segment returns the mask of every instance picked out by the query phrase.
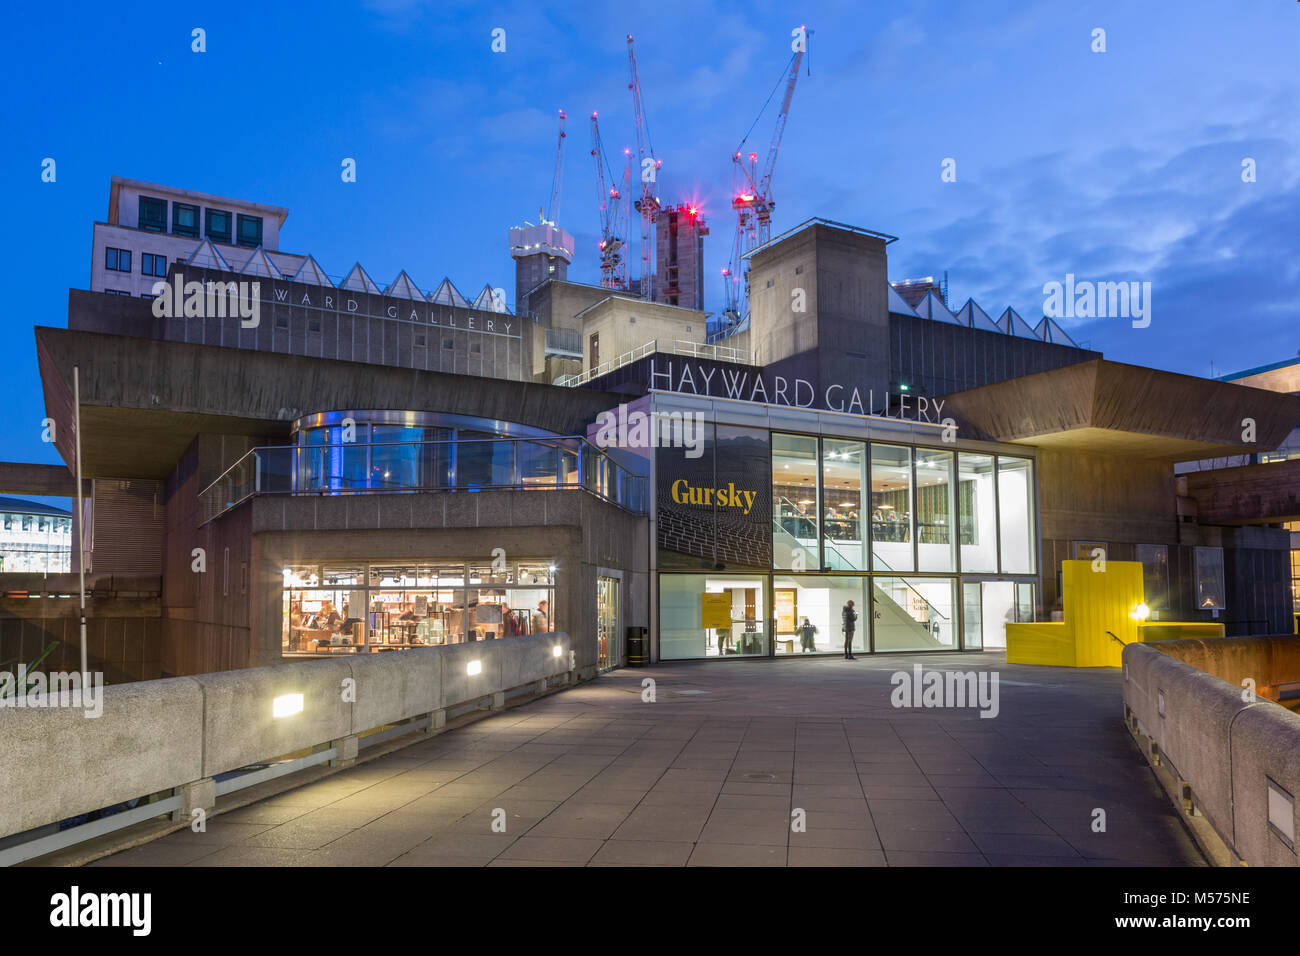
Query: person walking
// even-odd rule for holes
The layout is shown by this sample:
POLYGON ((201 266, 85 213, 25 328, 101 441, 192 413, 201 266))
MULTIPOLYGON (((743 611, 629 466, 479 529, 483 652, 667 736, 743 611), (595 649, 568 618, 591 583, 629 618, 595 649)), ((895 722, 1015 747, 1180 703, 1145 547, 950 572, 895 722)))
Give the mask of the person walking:
POLYGON ((809 618, 805 617, 803 623, 800 628, 801 640, 801 652, 815 652, 814 636, 817 632, 817 628, 811 624, 809 618))
POLYGON ((844 647, 845 659, 856 660, 852 653, 852 647, 858 613, 855 609, 853 600, 849 600, 842 610, 843 629, 845 640, 844 647))

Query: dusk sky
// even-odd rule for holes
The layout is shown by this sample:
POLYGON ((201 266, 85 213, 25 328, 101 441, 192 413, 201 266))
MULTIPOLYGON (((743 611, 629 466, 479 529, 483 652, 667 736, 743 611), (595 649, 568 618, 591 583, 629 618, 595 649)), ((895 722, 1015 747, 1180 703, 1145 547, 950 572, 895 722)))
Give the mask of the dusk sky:
MULTIPOLYGON (((428 291, 446 275, 471 298, 487 281, 515 295, 506 233, 549 201, 558 108, 569 115, 560 221, 577 239, 570 279, 597 282, 597 215, 588 115, 598 109, 607 147, 633 145, 625 35, 633 33, 664 200, 702 203, 712 231, 705 245, 706 273, 716 278, 732 246, 730 157, 790 60, 790 32, 802 23, 814 31, 776 169, 774 234, 817 216, 900 236, 888 249, 891 280, 948 273, 953 309, 972 297, 994 318, 1009 304, 1033 323, 1043 314, 1044 283, 1076 278, 1151 282, 1152 322, 1138 330, 1126 319, 1060 322, 1077 339, 1113 359, 1199 375, 1222 374, 1291 358, 1300 352, 1300 4, 1290 0, 1147 2, 953 2, 553 4, 380 0, 360 4, 25 4, 11 9, 3 42, 8 81, 3 172, 10 196, 4 260, 10 264, 3 329, 9 408, 2 425, 7 461, 56 462, 55 450, 39 440, 43 409, 32 326, 66 326, 67 289, 89 286, 92 222, 106 218, 110 177, 116 175, 288 207, 280 249, 313 254, 329 273, 341 277, 358 259, 382 286, 403 269, 428 291), (207 53, 190 52, 194 27, 206 29, 207 53), (357 183, 341 182, 340 163, 356 159, 357 183), (45 157, 57 161, 57 182, 41 182, 45 157), (505 29, 506 52, 491 52, 492 30, 505 29), (956 160, 956 182, 940 180, 946 158, 956 160), (1105 53, 1092 52, 1096 28, 1105 29, 1105 53), (1255 160, 1256 182, 1242 182, 1246 158, 1255 160)), ((765 153, 775 115, 769 106, 748 144, 765 153)), ((706 308, 721 309, 721 277, 707 287, 706 308)))

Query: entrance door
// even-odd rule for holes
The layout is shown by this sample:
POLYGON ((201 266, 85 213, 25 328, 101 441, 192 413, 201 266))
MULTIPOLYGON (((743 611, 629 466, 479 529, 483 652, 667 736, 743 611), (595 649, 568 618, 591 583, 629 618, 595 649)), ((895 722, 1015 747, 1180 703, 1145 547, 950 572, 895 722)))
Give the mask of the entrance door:
POLYGON ((1029 582, 999 581, 966 581, 963 585, 963 613, 964 648, 968 650, 1004 651, 1006 647, 1006 625, 1013 622, 1032 621, 1034 617, 1033 584, 1029 582))
POLYGON ((598 670, 605 671, 617 667, 621 663, 618 638, 620 615, 620 580, 613 577, 599 576, 597 583, 597 627, 598 649, 598 670))

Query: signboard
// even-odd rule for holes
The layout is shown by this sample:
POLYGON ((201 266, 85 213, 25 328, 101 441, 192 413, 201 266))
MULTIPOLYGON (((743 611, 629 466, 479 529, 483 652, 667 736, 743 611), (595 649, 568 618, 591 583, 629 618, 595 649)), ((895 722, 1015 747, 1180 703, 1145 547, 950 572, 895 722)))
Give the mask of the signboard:
POLYGON ((770 437, 766 429, 705 424, 702 439, 702 454, 691 458, 686 448, 660 447, 655 452, 656 490, 656 533, 659 569, 719 571, 724 570, 768 570, 771 565, 772 543, 770 437))
POLYGON ((732 607, 732 598, 729 592, 714 593, 706 592, 701 595, 701 628, 729 628, 732 623, 731 613, 732 607))

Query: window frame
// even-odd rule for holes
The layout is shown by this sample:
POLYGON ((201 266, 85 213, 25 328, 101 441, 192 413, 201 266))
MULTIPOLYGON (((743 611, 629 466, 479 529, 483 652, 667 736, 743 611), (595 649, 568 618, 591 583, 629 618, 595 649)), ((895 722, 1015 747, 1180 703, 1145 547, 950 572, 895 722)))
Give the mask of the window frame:
POLYGON ((172 202, 172 234, 192 238, 199 238, 201 233, 202 218, 200 205, 195 204, 172 202), (181 210, 192 210, 194 215, 194 226, 186 227, 179 222, 178 215, 181 210), (192 228, 192 232, 187 230, 192 228))
POLYGON ((234 220, 233 215, 230 211, 206 207, 204 207, 204 237, 213 241, 231 245, 234 220), (215 231, 212 225, 212 221, 215 216, 226 216, 226 228, 224 233, 215 231))
POLYGON ((140 195, 138 199, 137 228, 147 232, 166 233, 168 220, 167 214, 168 200, 140 195), (159 204, 161 208, 161 216, 156 219, 151 219, 147 221, 145 216, 146 204, 159 204))
POLYGON ((256 248, 262 245, 264 232, 263 225, 263 217, 236 213, 235 218, 235 231, 234 235, 235 245, 250 248, 256 248), (256 241, 245 239, 243 232, 245 223, 256 223, 256 241))

